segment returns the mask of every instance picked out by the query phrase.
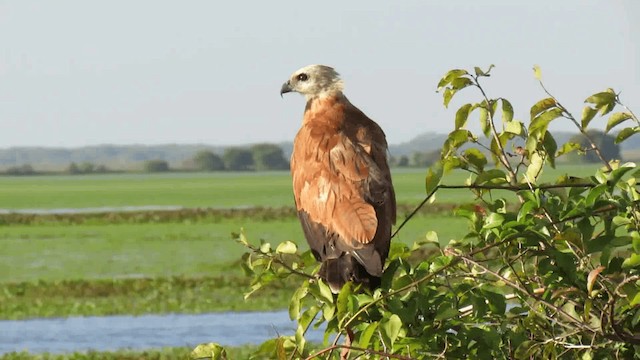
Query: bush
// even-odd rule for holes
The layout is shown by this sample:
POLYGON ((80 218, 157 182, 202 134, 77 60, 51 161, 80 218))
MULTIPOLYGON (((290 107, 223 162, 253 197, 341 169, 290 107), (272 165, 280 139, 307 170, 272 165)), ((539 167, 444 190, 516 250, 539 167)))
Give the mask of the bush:
POLYGON ((167 161, 163 160, 149 160, 144 162, 143 168, 145 172, 153 173, 154 172, 165 172, 169 171, 169 165, 167 161))
POLYGON ((221 157, 208 150, 202 150, 195 154, 193 158, 193 162, 197 170, 204 171, 219 171, 224 170, 225 166, 223 161, 221 157))
POLYGON ((542 86, 548 96, 531 106, 529 126, 514 118, 513 108, 507 98, 490 98, 480 82, 489 76, 490 67, 486 72, 477 67, 473 73, 462 70, 450 70, 437 85, 447 107, 458 91, 477 89, 478 102, 463 105, 456 111, 453 130, 445 141, 439 161, 426 172, 426 204, 436 192, 454 188, 466 188, 478 197, 476 203, 459 206, 454 213, 469 220, 469 234, 443 246, 435 233, 429 232, 425 240, 410 247, 393 241, 380 288, 372 293, 355 288, 349 282, 336 297, 324 283, 313 276, 319 267, 309 251, 299 253, 294 243, 252 245, 241 233, 236 239, 250 250, 243 257, 243 269, 254 279, 248 297, 278 279, 299 275, 303 279, 292 297, 288 314, 299 323, 295 335, 283 336, 265 342, 254 355, 258 358, 326 358, 338 352, 345 358, 388 358, 557 359, 640 358, 640 214, 636 164, 609 160, 592 140, 587 140, 602 165, 591 177, 581 178, 569 174, 549 183, 540 182, 540 176, 546 167, 555 167, 555 158, 580 149, 575 143, 558 144, 548 129, 549 122, 562 120, 571 122, 588 139, 588 126, 595 117, 608 115, 607 131, 625 122, 634 123, 617 134, 616 144, 640 131, 640 120, 621 103, 619 96, 611 89, 590 96, 579 120, 542 86), (310 353, 304 336, 310 326, 325 326, 327 339, 332 339, 324 348, 310 353), (469 172, 471 180, 464 184, 445 184, 446 174, 452 170, 469 172), (480 135, 465 128, 470 118, 481 122, 480 135), (489 140, 490 146, 480 144, 481 137, 489 140), (617 107, 623 107, 626 111, 610 113, 617 107), (500 197, 506 192, 514 193, 514 197, 500 197))

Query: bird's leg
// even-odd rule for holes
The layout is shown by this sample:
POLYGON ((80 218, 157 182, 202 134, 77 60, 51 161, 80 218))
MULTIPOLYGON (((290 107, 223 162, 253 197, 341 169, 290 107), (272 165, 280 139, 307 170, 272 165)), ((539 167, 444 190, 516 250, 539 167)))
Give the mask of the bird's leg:
POLYGON ((347 359, 350 352, 350 347, 353 341, 354 335, 350 328, 346 328, 347 335, 344 343, 345 347, 341 350, 340 357, 341 360, 345 360, 347 359))

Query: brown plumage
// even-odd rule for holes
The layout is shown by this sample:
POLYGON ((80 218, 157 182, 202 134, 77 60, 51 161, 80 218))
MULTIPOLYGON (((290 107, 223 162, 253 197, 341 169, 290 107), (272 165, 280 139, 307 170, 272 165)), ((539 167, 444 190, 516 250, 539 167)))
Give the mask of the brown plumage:
POLYGON ((347 281, 365 284, 372 289, 379 286, 383 268, 389 249, 392 226, 396 219, 395 197, 387 160, 387 143, 384 133, 379 126, 351 103, 342 93, 343 85, 338 75, 332 68, 322 65, 310 65, 295 72, 282 87, 281 94, 296 91, 306 96, 307 102, 301 127, 295 139, 291 162, 295 203, 305 236, 316 259, 322 262, 319 274, 336 294, 347 281))

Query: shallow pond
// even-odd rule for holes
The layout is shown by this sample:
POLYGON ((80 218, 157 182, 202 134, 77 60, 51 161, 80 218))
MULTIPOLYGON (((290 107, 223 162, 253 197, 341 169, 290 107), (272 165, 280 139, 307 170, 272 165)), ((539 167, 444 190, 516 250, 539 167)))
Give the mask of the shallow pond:
MULTIPOLYGON (((180 314, 135 316, 74 317, 63 319, 38 319, 14 321, 0 321, 0 354, 15 351, 27 350, 32 353, 62 353, 91 350, 108 351, 120 349, 142 349, 166 347, 188 346, 193 347, 199 343, 216 342, 226 346, 234 346, 246 344, 258 344, 267 339, 282 335, 293 335, 295 331, 295 323, 289 320, 287 311, 275 312, 235 312, 187 315, 180 314)), ((322 334, 319 330, 309 334, 308 340, 322 342, 322 334)))

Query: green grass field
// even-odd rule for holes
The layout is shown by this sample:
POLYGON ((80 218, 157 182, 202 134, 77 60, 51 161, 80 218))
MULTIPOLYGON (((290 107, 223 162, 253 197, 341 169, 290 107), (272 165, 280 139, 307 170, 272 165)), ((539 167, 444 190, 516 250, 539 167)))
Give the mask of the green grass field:
MULTIPOLYGON (((36 209, 146 206, 150 205, 161 206, 212 207, 220 208, 261 206, 272 207, 288 206, 292 204, 291 179, 288 172, 269 172, 267 173, 175 173, 143 175, 139 174, 64 176, 0 177, 0 209, 36 209)), ((410 169, 393 171, 393 180, 398 203, 417 204, 424 198, 424 170, 410 169)), ((570 165, 561 170, 551 170, 542 175, 550 181, 569 170, 574 175, 591 175, 596 166, 570 165)), ((468 191, 447 190, 438 194, 438 202, 459 203, 469 201, 473 198, 468 191)), ((461 172, 453 172, 445 177, 444 184, 462 184, 467 176, 461 172)))
MULTIPOLYGON (((255 221, 251 219, 235 219, 214 223, 175 223, 59 226, 55 225, 33 226, 29 225, 0 227, 0 283, 39 280, 85 279, 168 276, 181 275, 195 276, 222 275, 235 269, 229 269, 246 249, 231 239, 231 233, 243 230, 250 240, 257 243, 261 238, 274 244, 287 240, 295 241, 303 249, 307 248, 297 218, 268 221, 255 221)), ((436 230, 443 241, 462 236, 466 233, 465 221, 443 214, 417 217, 398 233, 398 240, 410 244, 423 238, 428 230, 436 230)))
MULTIPOLYGON (((274 243, 290 240, 307 249, 297 218, 290 212, 277 210, 268 216, 240 212, 220 216, 161 218, 152 214, 144 222, 110 215, 99 219, 79 214, 72 222, 68 218, 52 216, 41 222, 5 222, 0 228, 0 318, 27 318, 31 317, 176 311, 185 312, 262 309, 266 306, 286 305, 287 293, 273 296, 274 303, 243 303, 241 294, 248 289, 248 280, 242 277, 237 261, 245 249, 232 240, 231 233, 243 229, 250 241, 257 243, 261 239, 274 243), (144 285, 150 279, 166 285, 162 293, 130 290, 144 285), (187 284, 211 278, 226 279, 221 282, 210 282, 195 292, 187 284), (91 290, 76 292, 78 286, 91 290), (111 280, 108 291, 102 286, 111 280), (95 297, 94 290, 101 294, 95 297)), ((274 173, 121 175, 87 176, 0 177, 0 209, 38 209, 116 206, 172 205, 190 207, 241 208, 259 206, 269 209, 292 205, 290 177, 286 172, 274 173)), ((436 231, 442 244, 464 236, 468 230, 465 220, 453 217, 450 206, 434 212, 421 214, 413 218, 393 240, 410 244, 425 237, 428 231, 436 231)), ((398 203, 405 205, 398 215, 398 225, 408 212, 424 198, 424 170, 405 170, 393 173, 398 203)), ((474 200, 466 190, 447 190, 438 194, 437 203, 457 204, 474 200)), ((464 180, 462 173, 453 173, 443 181, 448 184, 461 184, 464 180)), ((569 172, 587 175, 593 171, 594 167, 572 167, 569 172)), ((558 171, 545 174, 549 180, 558 177, 558 171)))

